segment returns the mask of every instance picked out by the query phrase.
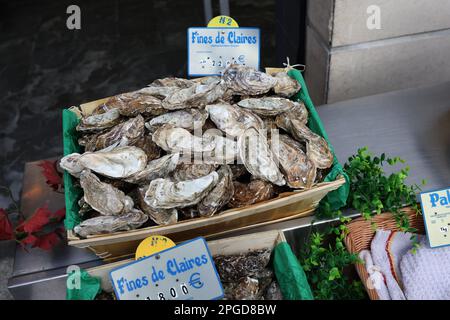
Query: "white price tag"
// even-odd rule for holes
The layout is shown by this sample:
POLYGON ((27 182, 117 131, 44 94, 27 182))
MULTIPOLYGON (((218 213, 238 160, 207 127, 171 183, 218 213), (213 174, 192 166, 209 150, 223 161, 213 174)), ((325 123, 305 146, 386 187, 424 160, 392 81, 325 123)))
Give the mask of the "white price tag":
POLYGON ((200 237, 141 259, 110 271, 110 277, 117 299, 122 300, 202 300, 219 299, 223 297, 223 289, 216 269, 205 240, 200 237))
POLYGON ((430 245, 430 247, 438 247, 450 245, 450 188, 422 193, 420 195, 423 215, 425 223, 426 230, 430 245))
POLYGON ((207 28, 189 28, 187 33, 188 53, 188 76, 201 76, 220 75, 227 66, 231 64, 240 64, 252 67, 258 70, 260 61, 260 29, 243 27, 237 28, 224 28, 211 27, 207 28))

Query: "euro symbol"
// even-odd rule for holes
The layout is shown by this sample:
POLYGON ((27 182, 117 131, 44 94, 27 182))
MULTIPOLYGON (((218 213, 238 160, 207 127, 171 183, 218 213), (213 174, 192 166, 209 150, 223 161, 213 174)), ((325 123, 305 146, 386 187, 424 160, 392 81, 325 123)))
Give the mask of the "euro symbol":
POLYGON ((203 287, 204 285, 204 284, 200 279, 200 275, 197 271, 197 273, 192 274, 189 280, 189 285, 196 289, 199 289, 203 287))

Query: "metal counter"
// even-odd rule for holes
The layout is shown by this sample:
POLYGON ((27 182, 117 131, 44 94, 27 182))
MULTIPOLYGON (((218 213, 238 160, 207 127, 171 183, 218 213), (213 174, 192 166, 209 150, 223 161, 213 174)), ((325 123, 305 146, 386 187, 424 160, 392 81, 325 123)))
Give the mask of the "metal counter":
MULTIPOLYGON (((430 87, 404 90, 321 106, 317 108, 338 158, 343 164, 359 147, 366 146, 377 155, 383 152, 390 156, 399 156, 406 160, 411 169, 408 183, 420 184, 423 179, 427 180, 427 185, 422 189, 429 190, 450 186, 450 82, 430 87)), ((61 243, 54 250, 47 252, 38 249, 25 252, 20 247, 16 248, 13 276, 8 283, 9 290, 16 299, 65 299, 65 275, 67 266, 75 264, 85 268, 102 264, 101 260, 88 250, 73 248, 61 243)), ((38 197, 28 194, 34 184, 45 184, 34 163, 29 163, 26 167, 22 205, 23 212, 28 215, 37 207, 48 201, 51 209, 55 210, 64 206, 64 196, 45 191, 38 197)), ((263 231, 270 229, 282 229, 295 253, 299 251, 311 227, 314 217, 306 217, 249 230, 243 233, 263 231)), ((315 221, 315 224, 327 224, 331 221, 315 221)), ((347 215, 354 217, 357 213, 347 212, 347 215)))

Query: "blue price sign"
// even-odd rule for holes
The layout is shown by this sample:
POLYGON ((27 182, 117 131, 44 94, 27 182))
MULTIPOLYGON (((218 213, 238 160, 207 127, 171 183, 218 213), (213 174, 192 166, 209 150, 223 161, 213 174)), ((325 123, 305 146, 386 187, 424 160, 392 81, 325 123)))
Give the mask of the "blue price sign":
POLYGON ((122 300, 202 300, 219 299, 223 297, 223 289, 216 269, 205 240, 200 238, 189 241, 110 271, 110 276, 117 299, 122 300))

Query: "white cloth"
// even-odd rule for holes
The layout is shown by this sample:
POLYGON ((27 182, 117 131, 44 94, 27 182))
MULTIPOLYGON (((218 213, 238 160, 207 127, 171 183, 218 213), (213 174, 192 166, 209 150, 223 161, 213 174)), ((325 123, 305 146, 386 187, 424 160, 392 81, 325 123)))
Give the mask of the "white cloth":
POLYGON ((450 300, 450 247, 430 248, 427 238, 423 238, 416 253, 409 252, 404 255, 401 261, 400 266, 403 278, 404 292, 408 300, 450 300))
POLYGON ((366 283, 367 288, 375 289, 381 301, 382 300, 391 300, 388 289, 386 285, 384 277, 379 267, 374 265, 370 250, 362 250, 359 254, 359 258, 364 261, 365 267, 369 275, 368 283, 366 283))

